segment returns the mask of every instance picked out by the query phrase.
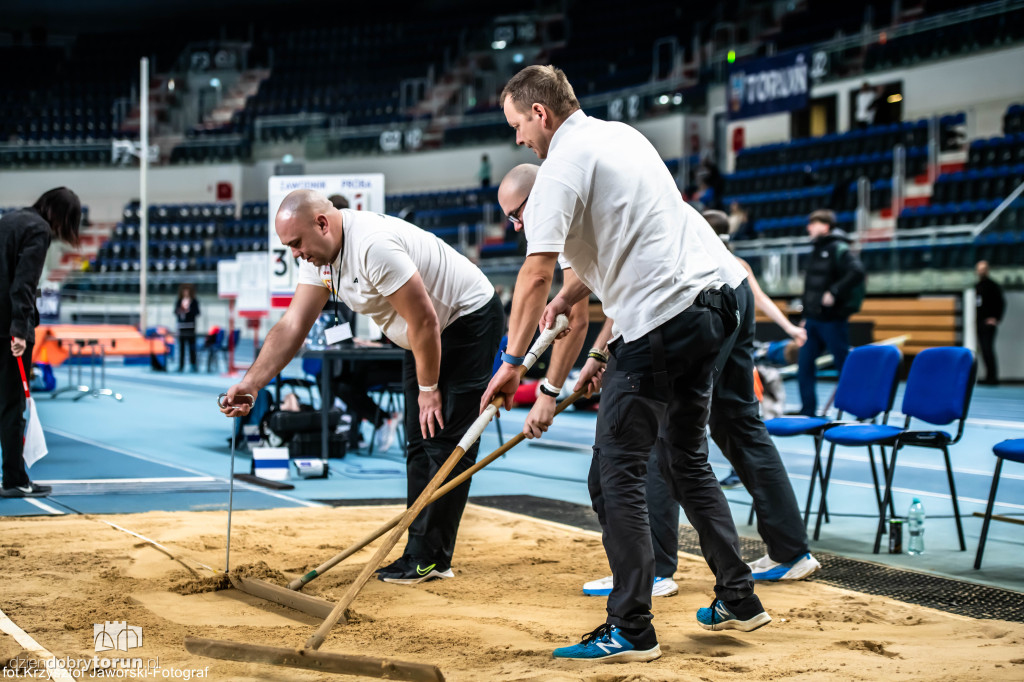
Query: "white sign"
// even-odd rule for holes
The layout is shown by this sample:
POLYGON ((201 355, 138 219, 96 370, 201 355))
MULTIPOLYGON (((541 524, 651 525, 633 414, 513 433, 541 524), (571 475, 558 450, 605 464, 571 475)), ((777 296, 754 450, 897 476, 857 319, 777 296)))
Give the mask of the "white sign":
POLYGON ((239 263, 235 260, 222 260, 217 262, 217 273, 218 297, 228 299, 237 298, 239 289, 239 263))
POLYGON ((274 221, 278 209, 287 194, 297 189, 312 189, 329 197, 336 194, 343 196, 348 202, 351 209, 384 213, 385 205, 384 174, 370 174, 285 176, 274 176, 269 179, 268 198, 269 231, 268 236, 270 257, 268 267, 271 305, 276 308, 287 307, 296 289, 298 272, 298 260, 292 257, 288 249, 280 241, 275 230, 274 221))
POLYGON ((237 303, 239 314, 244 316, 248 313, 253 314, 265 313, 269 311, 270 301, 268 283, 268 255, 263 252, 238 253, 236 257, 238 268, 238 292, 237 303))

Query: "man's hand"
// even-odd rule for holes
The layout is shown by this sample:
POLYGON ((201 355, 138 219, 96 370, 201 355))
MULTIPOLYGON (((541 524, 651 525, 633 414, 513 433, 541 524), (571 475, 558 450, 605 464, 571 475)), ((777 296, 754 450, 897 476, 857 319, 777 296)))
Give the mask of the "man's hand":
POLYGON ((556 407, 556 399, 542 393, 538 393, 537 398, 526 419, 523 429, 523 434, 527 439, 540 438, 544 432, 546 432, 552 423, 556 407))
POLYGON ((822 300, 821 302, 823 307, 832 307, 835 303, 835 298, 830 291, 825 291, 822 296, 822 300))
POLYGON ((504 398, 504 406, 507 410, 511 409, 513 396, 520 385, 519 368, 507 363, 502 363, 485 390, 480 405, 481 414, 498 395, 504 398))
POLYGON ((422 436, 432 438, 444 428, 442 399, 440 390, 433 391, 420 391, 418 399, 420 428, 422 436))
POLYGON ((258 389, 244 381, 229 388, 219 410, 228 417, 236 417, 245 416, 249 414, 254 404, 255 398, 258 394, 258 389), (248 398, 251 394, 252 398, 248 398))
POLYGON ((14 357, 19 357, 23 355, 27 347, 26 339, 15 337, 11 337, 11 352, 14 357))
POLYGON ((604 374, 606 370, 606 363, 601 362, 593 358, 588 358, 580 373, 578 380, 573 391, 587 390, 586 396, 590 398, 593 394, 601 389, 604 374))
MULTIPOLYGON (((572 308, 561 296, 556 296, 546 307, 540 319, 539 326, 539 330, 542 332, 555 326, 558 315, 565 315, 569 319, 572 308)), ((555 339, 561 339, 571 331, 571 327, 567 327, 564 331, 559 334, 555 339)))
POLYGON ((796 342, 798 346, 803 346, 807 340, 807 331, 802 327, 794 325, 790 325, 790 328, 786 330, 787 335, 791 337, 796 342))

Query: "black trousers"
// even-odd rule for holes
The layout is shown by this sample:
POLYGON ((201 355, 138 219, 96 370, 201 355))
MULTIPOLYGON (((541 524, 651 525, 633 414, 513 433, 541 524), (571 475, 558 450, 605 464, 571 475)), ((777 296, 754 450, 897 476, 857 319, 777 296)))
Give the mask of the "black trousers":
POLYGON ((197 359, 196 336, 194 331, 188 332, 181 331, 178 336, 179 344, 179 371, 183 371, 185 364, 185 350, 188 346, 189 358, 190 365, 194 371, 197 367, 197 359))
POLYGON ((612 355, 602 392, 592 464, 588 482, 593 504, 602 527, 603 542, 615 580, 607 605, 607 622, 621 627, 641 628, 651 620, 651 589, 655 568, 646 497, 649 458, 652 448, 671 497, 680 503, 700 537, 703 554, 716 578, 715 595, 729 601, 745 598, 754 592, 750 571, 741 558, 737 533, 726 499, 707 460, 706 433, 712 387, 712 373, 717 352, 726 337, 723 315, 735 315, 735 311, 701 301, 641 339, 626 344, 619 340, 611 344, 612 355), (664 358, 661 368, 656 356, 664 358))
MULTIPOLYGON (((751 496, 757 516, 758 532, 767 545, 769 558, 781 563, 796 559, 809 551, 807 536, 796 497, 781 458, 758 413, 758 403, 753 386, 755 321, 754 298, 749 284, 745 281, 736 291, 740 317, 739 327, 723 346, 716 360, 716 371, 709 424, 712 438, 734 469, 751 496)), ((679 505, 664 493, 665 485, 657 468, 648 473, 648 502, 657 576, 671 577, 677 568, 679 505)))
MULTIPOLYGON (((419 392, 413 353, 407 351, 404 376, 405 426, 408 439, 407 456, 407 507, 411 505, 441 468, 479 414, 479 404, 491 376, 491 370, 504 328, 504 315, 500 299, 496 296, 481 309, 458 319, 442 332, 439 386, 443 402, 444 428, 431 439, 421 433, 418 408, 419 392)), ((405 553, 427 561, 450 566, 462 513, 467 502, 470 485, 468 480, 436 502, 427 506, 410 526, 405 553)), ((451 480, 475 463, 478 451, 477 442, 462 457, 446 480, 451 480)))
POLYGON ((979 350, 982 356, 984 363, 986 372, 985 379, 988 382, 998 382, 998 372, 997 361, 995 351, 995 341, 997 326, 986 324, 982 321, 976 326, 979 350))
MULTIPOLYGON (((27 405, 17 358, 10 353, 10 337, 0 337, 0 449, 2 449, 2 488, 8 488, 28 485, 29 479, 24 463, 23 454, 23 441, 26 427, 25 412, 27 405)), ((31 361, 33 344, 29 343, 22 358, 25 363, 26 376, 31 370, 31 361)))

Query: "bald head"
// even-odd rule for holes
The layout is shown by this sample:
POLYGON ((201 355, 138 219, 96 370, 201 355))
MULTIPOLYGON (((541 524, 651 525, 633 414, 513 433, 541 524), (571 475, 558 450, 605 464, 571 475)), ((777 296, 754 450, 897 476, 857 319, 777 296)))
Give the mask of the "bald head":
POLYGON ((304 259, 318 266, 326 265, 336 258, 341 244, 342 220, 341 214, 325 196, 315 191, 302 189, 289 193, 282 202, 275 217, 275 226, 278 236, 283 244, 290 249, 294 257, 304 259))
MULTIPOLYGON (((506 216, 515 212, 521 206, 532 190, 540 167, 533 164, 520 164, 509 171, 503 179, 498 188, 498 202, 506 216)), ((521 218, 521 211, 516 217, 521 218)))
POLYGON ((299 189, 288 194, 282 202, 276 215, 275 224, 283 220, 288 221, 297 218, 303 219, 308 216, 312 218, 316 213, 325 213, 334 206, 325 196, 313 190, 299 189))
POLYGON ((976 274, 979 279, 983 279, 988 276, 989 270, 989 264, 986 260, 981 260, 976 263, 976 274))

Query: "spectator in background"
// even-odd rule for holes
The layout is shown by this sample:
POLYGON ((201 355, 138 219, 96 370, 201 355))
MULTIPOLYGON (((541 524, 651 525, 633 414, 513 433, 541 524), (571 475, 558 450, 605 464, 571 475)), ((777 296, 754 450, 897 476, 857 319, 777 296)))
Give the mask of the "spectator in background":
POLYGON ((807 231, 812 240, 812 251, 805 276, 805 288, 803 296, 804 323, 807 339, 800 352, 798 364, 798 380, 802 403, 801 415, 815 416, 817 407, 815 388, 816 378, 816 359, 826 347, 833 356, 836 371, 840 373, 849 350, 848 318, 860 309, 864 293, 865 274, 863 266, 850 248, 851 237, 836 227, 836 217, 834 211, 822 209, 812 212, 808 218, 807 231))
POLYGON ((481 163, 478 172, 478 179, 482 188, 488 188, 491 184, 491 166, 488 154, 483 154, 481 158, 481 163))
POLYGON ((27 356, 30 371, 32 353, 39 316, 36 306, 36 291, 41 277, 48 248, 54 237, 74 247, 78 244, 82 211, 79 197, 65 186, 45 192, 32 207, 6 213, 0 220, 0 330, 7 339, 0 343, 0 447, 2 451, 2 497, 45 497, 52 488, 31 482, 24 465, 23 445, 26 423, 24 416, 26 404, 18 358, 27 356))
POLYGON ((1001 286, 988 276, 989 264, 983 260, 976 264, 977 283, 975 287, 976 295, 976 326, 979 349, 985 364, 986 377, 978 383, 986 385, 999 385, 998 372, 995 351, 995 339, 997 327, 1003 316, 1005 309, 1005 301, 1001 286))
POLYGON ((709 179, 707 174, 703 173, 698 175, 698 186, 695 198, 696 208, 699 210, 708 210, 713 208, 717 201, 717 197, 714 189, 709 183, 709 179))
POLYGON ((194 286, 188 283, 180 284, 178 296, 175 305, 175 314, 178 324, 179 356, 179 372, 184 372, 185 354, 186 345, 189 352, 189 361, 193 372, 197 372, 196 341, 196 319, 200 314, 200 306, 195 294, 194 286))
POLYGON ((333 194, 328 197, 328 199, 334 207, 340 210, 349 208, 350 206, 349 202, 346 197, 340 194, 333 194))
POLYGON ((730 203, 728 219, 728 233, 731 238, 745 232, 748 224, 748 213, 735 201, 730 203))
POLYGON ((859 128, 866 128, 874 124, 877 108, 878 91, 865 80, 855 97, 855 119, 859 128))

